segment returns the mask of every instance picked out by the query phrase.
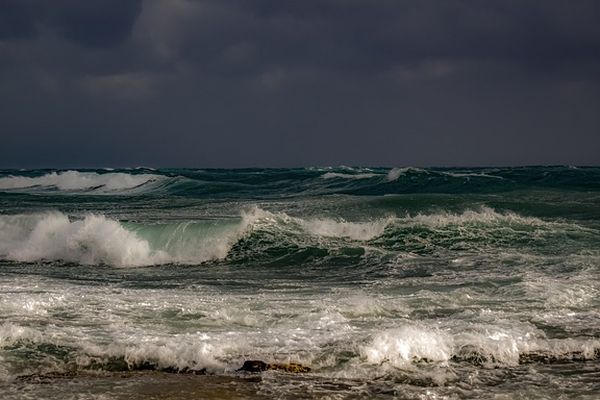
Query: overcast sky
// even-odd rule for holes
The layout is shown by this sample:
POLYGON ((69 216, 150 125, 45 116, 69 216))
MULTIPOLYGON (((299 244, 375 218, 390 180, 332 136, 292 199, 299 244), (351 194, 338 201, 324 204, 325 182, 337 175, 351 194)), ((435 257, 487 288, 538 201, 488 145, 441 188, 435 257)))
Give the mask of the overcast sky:
POLYGON ((316 165, 439 166, 550 164, 600 165, 600 0, 512 0, 322 0, 318 1, 248 0, 0 0, 0 167, 188 166, 193 167, 298 166, 316 165))

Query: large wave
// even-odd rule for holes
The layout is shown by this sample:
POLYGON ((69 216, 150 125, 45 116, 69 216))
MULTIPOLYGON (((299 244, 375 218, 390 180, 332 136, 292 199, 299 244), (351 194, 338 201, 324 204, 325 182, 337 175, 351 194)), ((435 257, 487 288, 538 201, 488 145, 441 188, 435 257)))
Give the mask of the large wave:
POLYGON ((73 219, 61 212, 49 212, 40 214, 0 216, 0 255, 5 259, 28 262, 42 260, 57 260, 92 265, 105 264, 117 266, 140 266, 170 263, 187 263, 196 264, 212 259, 217 259, 225 257, 237 234, 243 231, 244 222, 230 229, 226 224, 216 229, 209 228, 202 230, 202 223, 156 224, 141 225, 121 223, 103 215, 89 214, 80 219, 73 219))
POLYGON ((72 262, 91 265, 142 266, 157 264, 196 264, 225 258, 267 260, 269 255, 280 254, 290 256, 308 249, 322 249, 316 253, 326 257, 348 248, 378 248, 383 251, 428 253, 441 249, 475 249, 509 247, 538 240, 540 245, 556 245, 549 239, 554 235, 563 242, 565 233, 571 233, 572 240, 584 240, 587 235, 596 238, 597 232, 572 224, 545 221, 512 213, 500 213, 490 208, 453 213, 442 211, 436 213, 399 217, 394 215, 363 221, 349 221, 322 217, 306 218, 295 217, 282 212, 273 212, 254 207, 245 211, 237 218, 156 223, 121 222, 100 214, 91 214, 75 217, 56 211, 52 212, 0 216, 0 257, 9 260, 28 262, 44 260, 72 262))

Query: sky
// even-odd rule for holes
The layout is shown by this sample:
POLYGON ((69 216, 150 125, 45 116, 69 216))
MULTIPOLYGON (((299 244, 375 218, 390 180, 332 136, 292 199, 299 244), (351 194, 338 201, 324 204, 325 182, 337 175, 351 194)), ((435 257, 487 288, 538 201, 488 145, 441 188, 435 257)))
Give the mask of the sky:
POLYGON ((342 165, 381 166, 600 165, 600 0, 319 0, 0 0, 0 168, 135 167, 280 167, 342 165))

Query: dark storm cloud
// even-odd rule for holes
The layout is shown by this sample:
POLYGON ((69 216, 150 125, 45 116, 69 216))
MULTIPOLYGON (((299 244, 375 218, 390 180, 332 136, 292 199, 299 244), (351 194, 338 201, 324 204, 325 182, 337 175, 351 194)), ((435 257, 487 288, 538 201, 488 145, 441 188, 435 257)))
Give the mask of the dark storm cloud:
POLYGON ((397 165, 422 164, 598 163, 600 116, 600 2, 594 1, 390 1, 326 0, 316 1, 220 0, 68 1, 6 0, 0 3, 0 113, 4 165, 80 164, 221 165, 359 164, 397 165))
POLYGON ((600 56, 600 35, 598 2, 583 1, 567 8, 562 1, 513 2, 501 1, 382 1, 378 2, 356 1, 312 1, 294 2, 268 1, 228 3, 227 10, 223 10, 223 1, 204 2, 208 10, 205 23, 210 25, 208 33, 200 27, 186 39, 188 57, 206 60, 207 54, 213 60, 223 50, 240 42, 244 43, 259 55, 261 65, 305 65, 331 68, 335 70, 349 69, 367 72, 390 68, 398 64, 411 64, 438 58, 457 60, 492 60, 512 63, 525 67, 553 67, 566 63, 590 60, 597 61, 600 56))
POLYGON ((51 1, 29 0, 3 0, 0 4, 0 38, 30 38, 38 34, 41 27, 47 27, 55 30, 66 38, 86 46, 97 47, 103 47, 115 45, 130 35, 133 22, 141 10, 141 1, 99 0, 80 1, 76 0, 55 0, 51 1))
POLYGON ((59 0, 51 2, 51 14, 52 22, 65 37, 86 46, 97 47, 114 46, 130 35, 132 26, 141 9, 141 1, 105 0, 99 1, 59 0))
POLYGON ((7 0, 0 3, 0 39, 6 39, 31 37, 36 34, 35 22, 25 3, 15 0, 7 0))

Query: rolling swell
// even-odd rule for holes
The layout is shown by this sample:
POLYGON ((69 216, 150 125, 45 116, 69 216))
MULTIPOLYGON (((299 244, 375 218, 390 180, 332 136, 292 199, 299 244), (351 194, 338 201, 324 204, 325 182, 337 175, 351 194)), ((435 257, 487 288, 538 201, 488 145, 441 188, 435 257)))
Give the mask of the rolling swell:
POLYGON ((27 262, 44 261, 59 261, 95 265, 110 265, 122 267, 170 264, 198 264, 210 261, 226 260, 244 262, 253 260, 266 263, 277 261, 300 263, 335 257, 345 257, 354 262, 361 260, 368 263, 367 251, 377 254, 376 262, 381 260, 381 255, 414 254, 440 254, 446 251, 467 251, 476 252, 526 248, 553 251, 562 246, 581 246, 598 240, 599 231, 569 222, 547 221, 510 212, 501 213, 487 207, 455 213, 444 211, 427 214, 408 215, 401 217, 395 215, 363 221, 350 221, 328 218, 303 218, 253 207, 234 218, 153 223, 121 222, 101 214, 88 214, 76 217, 57 211, 32 214, 0 215, 0 257, 7 260, 27 262))
POLYGON ((422 193, 493 193, 528 189, 575 190, 600 191, 600 167, 557 167, 478 168, 360 168, 341 167, 335 168, 277 169, 215 170, 172 169, 152 170, 143 169, 129 170, 49 171, 45 170, 21 172, 17 171, 0 171, 0 192, 37 193, 103 195, 172 195, 203 198, 268 198, 340 194, 361 195, 372 195, 422 193))

